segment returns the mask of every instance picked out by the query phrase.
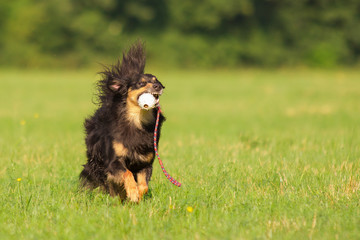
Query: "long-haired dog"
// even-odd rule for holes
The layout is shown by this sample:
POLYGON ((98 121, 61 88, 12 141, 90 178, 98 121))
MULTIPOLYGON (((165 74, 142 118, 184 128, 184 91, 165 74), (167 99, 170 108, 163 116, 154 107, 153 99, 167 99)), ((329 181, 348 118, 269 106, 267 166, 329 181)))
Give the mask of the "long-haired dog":
MULTIPOLYGON (((157 113, 155 108, 144 110, 138 104, 138 97, 144 93, 150 93, 158 100, 163 91, 164 87, 160 81, 152 74, 144 74, 145 62, 145 55, 142 43, 138 42, 131 46, 128 52, 123 54, 122 61, 114 65, 105 68, 102 73, 102 78, 98 83, 98 95, 100 104, 94 115, 86 119, 84 124, 86 132, 87 161, 80 175, 82 186, 92 189, 99 187, 113 196, 118 196, 123 200, 128 199, 133 202, 138 202, 148 190, 148 184, 152 174, 152 166, 154 159, 153 135, 157 113)), ((165 119, 163 115, 160 116, 157 142, 160 137, 160 130, 162 123, 165 119)))

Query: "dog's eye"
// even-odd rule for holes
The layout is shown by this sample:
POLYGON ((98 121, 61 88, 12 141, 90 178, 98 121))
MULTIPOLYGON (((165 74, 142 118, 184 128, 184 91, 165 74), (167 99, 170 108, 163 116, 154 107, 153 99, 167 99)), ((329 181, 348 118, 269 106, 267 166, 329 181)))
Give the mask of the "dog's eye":
POLYGON ((144 87, 146 84, 146 82, 142 81, 138 83, 139 88, 140 87, 144 87))

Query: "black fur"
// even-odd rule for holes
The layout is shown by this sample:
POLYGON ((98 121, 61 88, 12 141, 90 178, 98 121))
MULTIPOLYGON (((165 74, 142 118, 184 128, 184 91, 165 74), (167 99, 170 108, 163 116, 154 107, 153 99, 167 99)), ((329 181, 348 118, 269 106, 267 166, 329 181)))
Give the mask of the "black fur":
MULTIPOLYGON (((124 175, 127 171, 131 172, 136 184, 139 184, 138 177, 145 176, 146 180, 146 187, 151 177, 154 158, 153 135, 156 117, 156 108, 148 110, 141 110, 134 100, 144 92, 149 92, 153 94, 157 97, 162 93, 164 86, 158 81, 154 75, 148 74, 144 74, 145 60, 145 56, 143 44, 138 42, 131 47, 128 52, 123 54, 123 59, 116 64, 106 68, 101 72, 102 78, 98 83, 98 88, 99 106, 94 115, 86 119, 84 124, 86 132, 86 137, 85 141, 87 149, 87 161, 80 175, 82 186, 92 189, 99 187, 112 195, 118 195, 123 199, 128 198, 132 201, 137 201, 141 199, 141 196, 147 192, 142 193, 141 187, 134 184, 128 175, 124 175), (124 147, 123 154, 117 154, 114 143, 119 144, 124 147), (134 193, 129 192, 126 187, 131 185, 134 193), (136 186, 138 186, 139 196, 136 196, 136 186), (144 160, 147 155, 149 159, 144 160)), ((162 122, 166 119, 161 113, 159 124, 159 132, 157 140, 159 141, 162 122)))

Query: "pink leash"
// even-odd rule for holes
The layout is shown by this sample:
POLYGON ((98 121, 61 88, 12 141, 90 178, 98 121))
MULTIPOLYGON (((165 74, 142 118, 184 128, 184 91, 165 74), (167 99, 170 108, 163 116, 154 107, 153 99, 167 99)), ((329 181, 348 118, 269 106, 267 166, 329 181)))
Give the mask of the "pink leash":
POLYGON ((158 153, 157 148, 157 133, 159 122, 160 115, 161 111, 160 106, 158 106, 157 116, 155 128, 154 133, 154 149, 160 165, 164 174, 169 181, 175 185, 179 187, 181 186, 181 183, 177 181, 169 175, 165 169, 163 164, 158 153))

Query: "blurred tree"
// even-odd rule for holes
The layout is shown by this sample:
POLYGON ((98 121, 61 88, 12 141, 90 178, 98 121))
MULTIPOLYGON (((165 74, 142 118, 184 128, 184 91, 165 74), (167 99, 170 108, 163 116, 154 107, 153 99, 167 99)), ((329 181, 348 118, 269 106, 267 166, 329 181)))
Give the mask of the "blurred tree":
POLYGON ((201 0, 197 1, 155 0, 151 1, 141 0, 15 0, 11 1, 0 1, 0 64, 7 65, 36 66, 62 65, 75 67, 85 65, 103 58, 113 58, 135 38, 144 38, 150 46, 149 56, 162 63, 186 66, 235 66, 244 65, 275 66, 303 64, 313 66, 329 67, 341 64, 358 64, 360 60, 360 2, 356 0, 254 0, 201 0))

